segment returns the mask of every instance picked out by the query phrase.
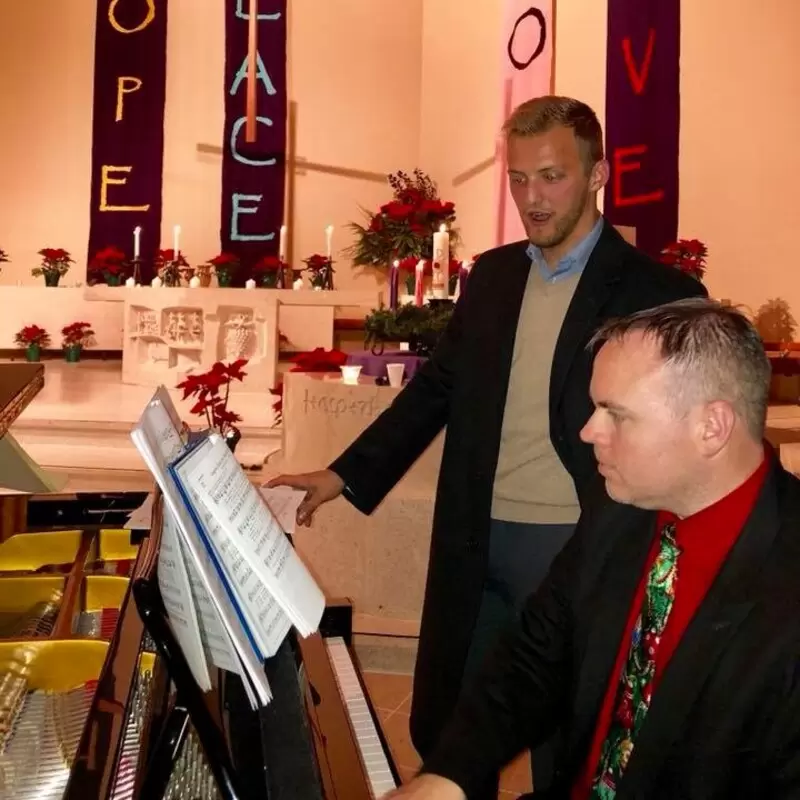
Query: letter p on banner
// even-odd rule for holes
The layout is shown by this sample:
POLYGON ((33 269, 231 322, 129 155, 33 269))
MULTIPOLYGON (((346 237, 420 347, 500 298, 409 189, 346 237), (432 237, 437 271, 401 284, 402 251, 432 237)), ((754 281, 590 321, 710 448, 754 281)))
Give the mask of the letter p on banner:
POLYGON ((552 93, 553 31, 553 0, 504 0, 504 19, 501 42, 501 80, 498 95, 501 99, 495 162, 496 228, 496 245, 526 238, 523 225, 509 195, 505 143, 502 126, 512 110, 525 101, 552 93))

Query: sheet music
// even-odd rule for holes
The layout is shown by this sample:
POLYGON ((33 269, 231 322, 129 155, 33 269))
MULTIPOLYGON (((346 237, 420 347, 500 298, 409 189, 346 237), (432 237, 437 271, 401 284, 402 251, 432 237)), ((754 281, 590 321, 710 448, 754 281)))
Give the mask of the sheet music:
POLYGON ((224 530, 234 537, 238 548, 245 556, 258 577, 275 596, 301 635, 307 636, 317 630, 325 605, 324 595, 286 537, 258 490, 250 481, 221 437, 214 434, 177 466, 176 470, 186 486, 192 486, 198 499, 224 530))
POLYGON ((151 525, 154 496, 151 492, 147 496, 141 506, 134 510, 129 516, 124 526, 125 530, 150 530, 151 525))
POLYGON ((261 487, 260 492, 270 510, 283 530, 288 534, 294 534, 296 527, 296 519, 297 511, 306 494, 305 490, 297 490, 290 487, 279 486, 271 488, 267 487, 261 487))
MULTIPOLYGON (((243 683, 253 708, 267 705, 271 698, 269 685, 260 660, 242 627, 225 589, 168 470, 168 460, 184 447, 179 431, 174 422, 177 415, 166 390, 161 386, 142 415, 138 424, 131 433, 131 437, 163 493, 165 505, 172 513, 184 554, 191 557, 185 560, 194 566, 199 583, 205 591, 209 606, 214 610, 228 644, 232 661, 238 664, 236 671, 243 677, 243 683)), ((208 631, 213 631, 213 623, 202 625, 208 631)), ((206 605, 204 599, 199 605, 201 611, 206 605)))

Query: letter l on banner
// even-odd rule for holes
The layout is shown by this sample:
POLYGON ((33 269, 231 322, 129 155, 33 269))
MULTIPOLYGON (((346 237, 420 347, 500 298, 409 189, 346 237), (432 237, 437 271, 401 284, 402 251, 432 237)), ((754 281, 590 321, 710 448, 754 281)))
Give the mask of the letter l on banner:
MULTIPOLYGON (((502 40, 501 93, 501 116, 499 129, 514 108, 525 101, 552 93, 553 63, 553 0, 505 0, 502 40)), ((509 194, 508 187, 506 155, 503 136, 498 134, 495 164, 496 221, 496 245, 527 238, 524 228, 509 194)))

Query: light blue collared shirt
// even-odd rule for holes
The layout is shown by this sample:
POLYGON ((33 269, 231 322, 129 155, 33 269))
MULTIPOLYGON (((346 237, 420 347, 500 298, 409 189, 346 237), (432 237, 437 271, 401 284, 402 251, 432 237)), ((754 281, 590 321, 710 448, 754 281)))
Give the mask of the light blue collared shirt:
POLYGON ((589 234, 568 253, 560 259, 554 271, 547 265, 540 248, 532 244, 528 245, 527 252, 534 266, 538 267, 543 278, 548 283, 554 283, 561 279, 582 273, 601 235, 604 223, 602 215, 589 234))

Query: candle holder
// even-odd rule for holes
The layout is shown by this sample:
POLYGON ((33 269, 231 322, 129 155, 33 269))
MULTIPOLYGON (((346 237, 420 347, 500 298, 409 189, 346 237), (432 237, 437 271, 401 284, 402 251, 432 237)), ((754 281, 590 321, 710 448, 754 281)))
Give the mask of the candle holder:
POLYGON ((177 261, 172 260, 165 263, 163 267, 159 270, 158 274, 162 281, 164 286, 169 287, 175 287, 180 285, 182 273, 182 265, 177 261))
POLYGON ((134 280, 134 285, 141 285, 142 281, 142 265, 143 263, 141 257, 135 257, 131 263, 132 265, 132 276, 134 280))

